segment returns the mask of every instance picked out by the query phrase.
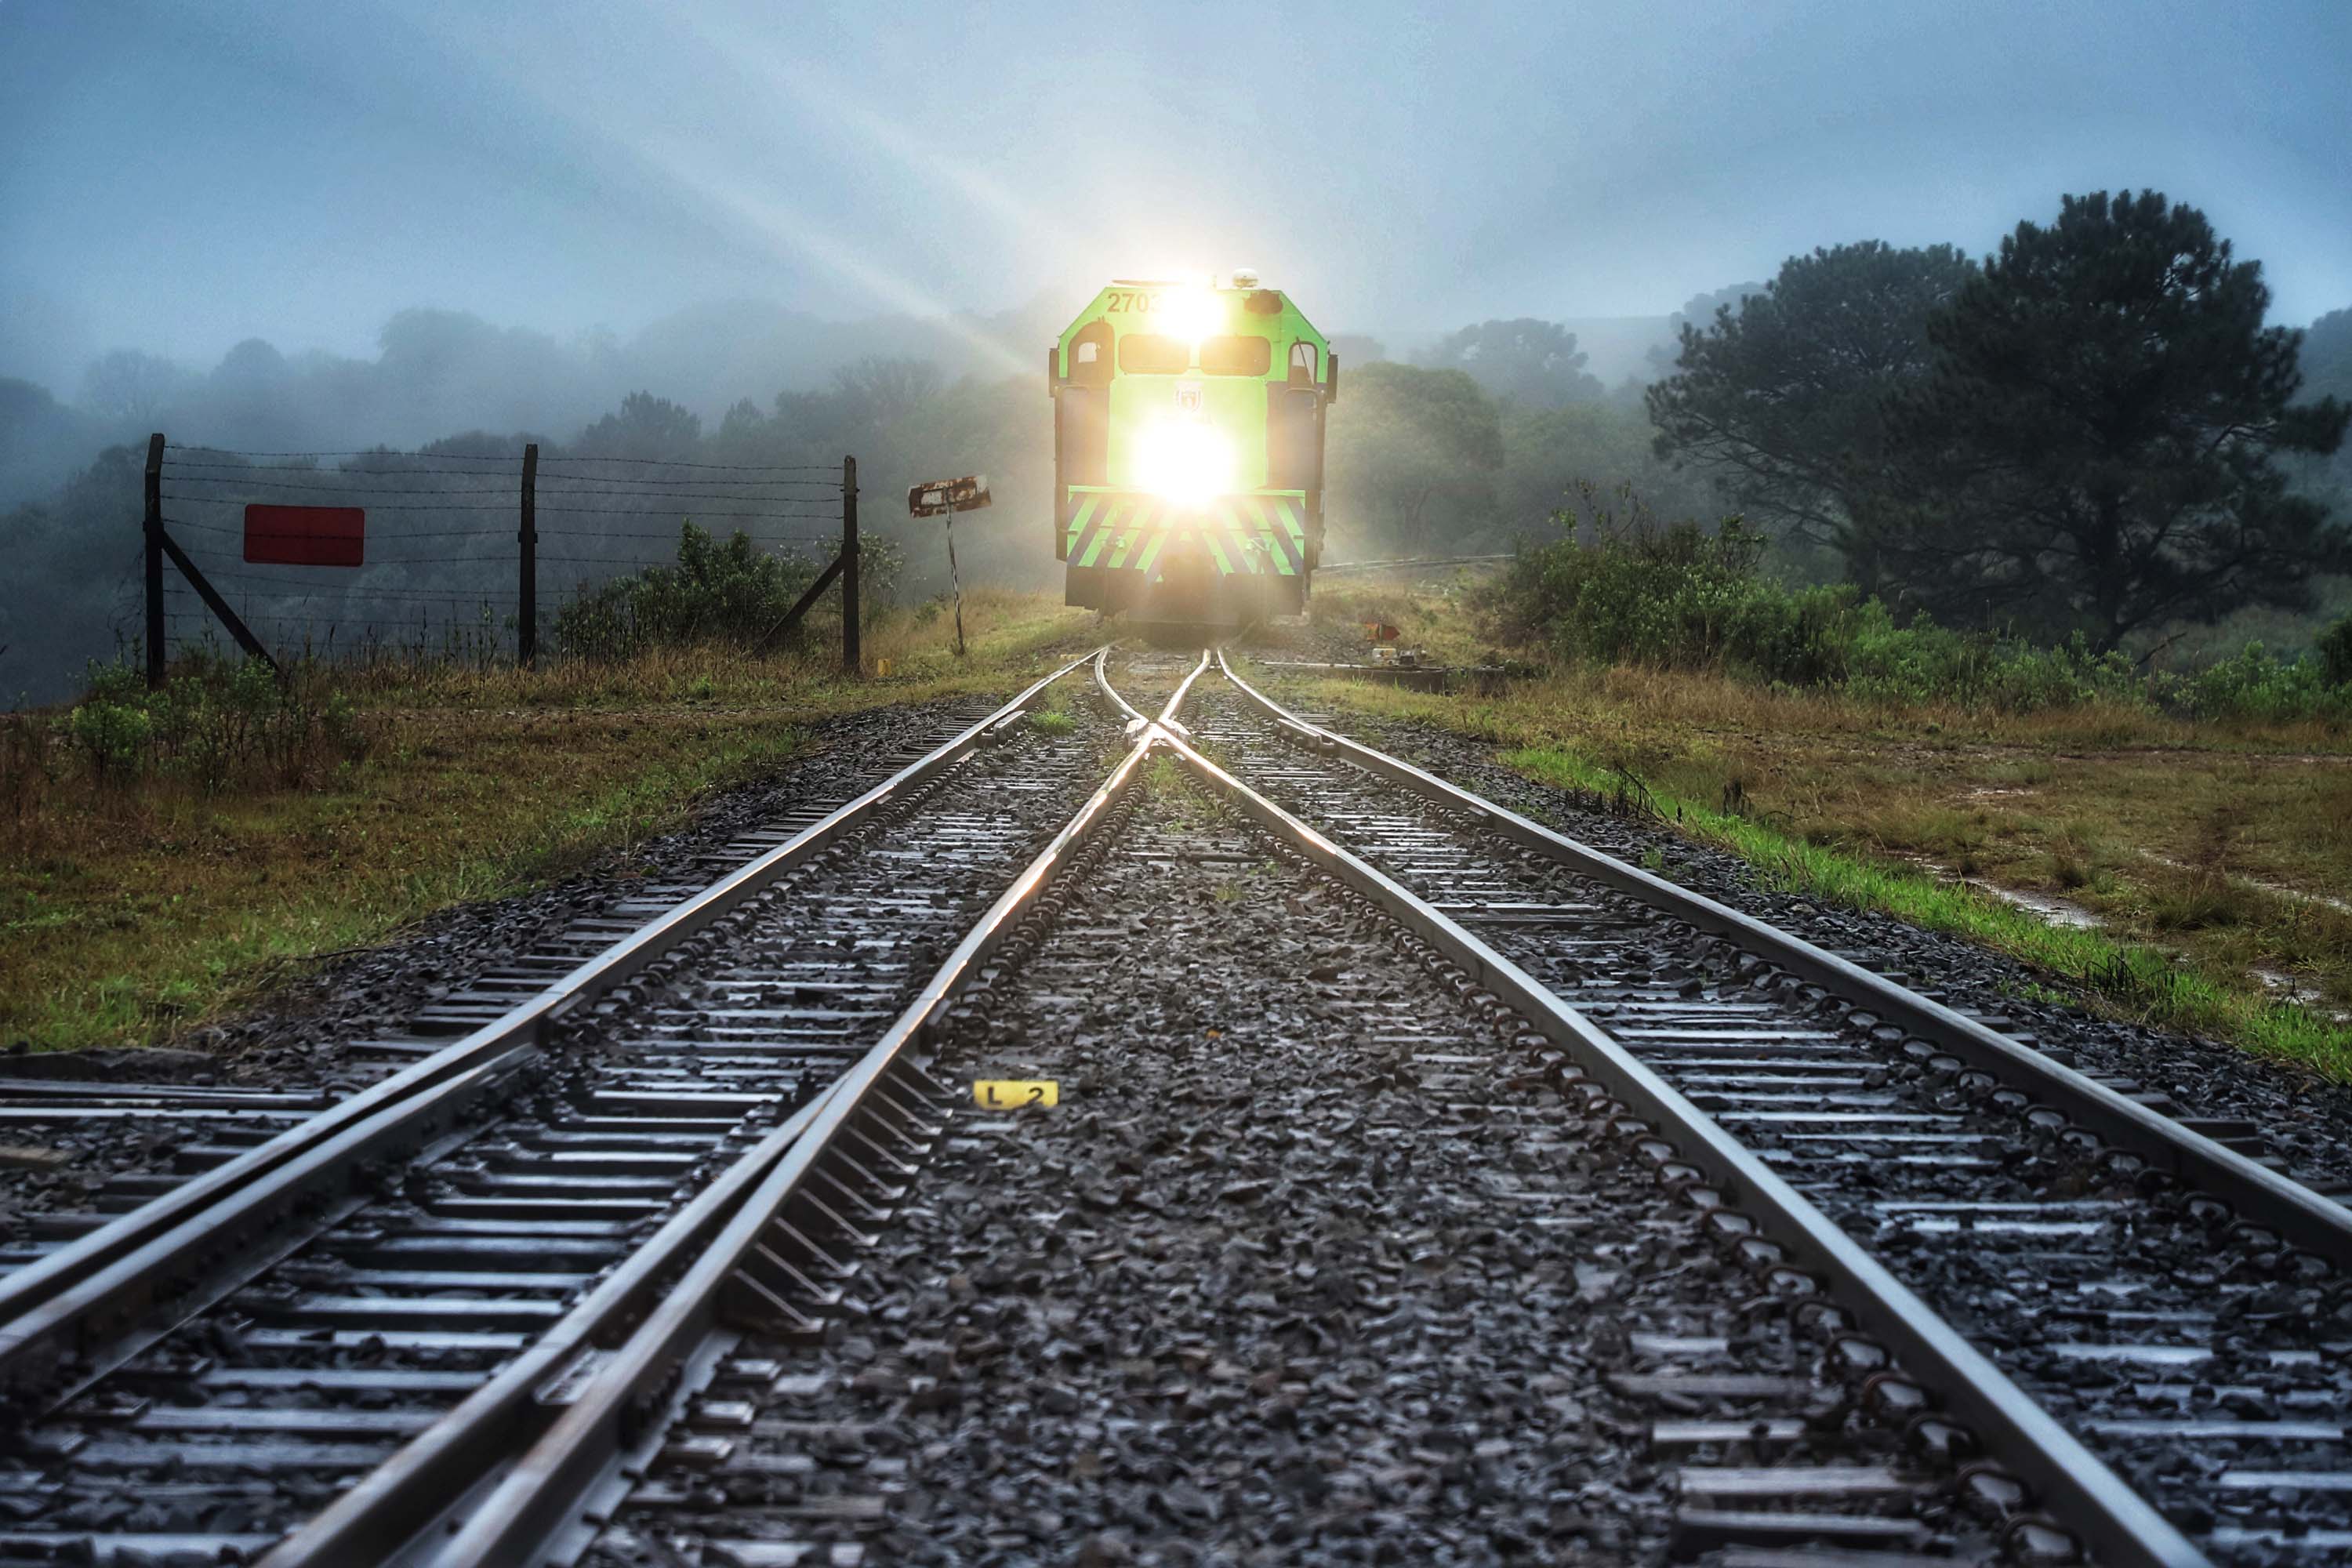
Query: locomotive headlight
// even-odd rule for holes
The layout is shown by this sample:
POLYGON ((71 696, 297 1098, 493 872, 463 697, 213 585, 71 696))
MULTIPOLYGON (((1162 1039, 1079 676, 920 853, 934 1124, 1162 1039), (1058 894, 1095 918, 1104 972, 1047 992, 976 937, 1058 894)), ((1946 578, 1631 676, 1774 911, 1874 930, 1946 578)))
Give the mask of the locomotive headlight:
POLYGON ((1191 288, 1172 290, 1162 308, 1167 312, 1167 325, 1178 335, 1196 348, 1203 339, 1220 334, 1226 327, 1227 312, 1224 301, 1210 289, 1191 288))
POLYGON ((1143 489, 1181 504, 1197 505, 1232 490, 1235 455, 1232 441, 1213 426, 1199 420, 1168 417, 1146 425, 1139 433, 1136 455, 1137 471, 1143 489))

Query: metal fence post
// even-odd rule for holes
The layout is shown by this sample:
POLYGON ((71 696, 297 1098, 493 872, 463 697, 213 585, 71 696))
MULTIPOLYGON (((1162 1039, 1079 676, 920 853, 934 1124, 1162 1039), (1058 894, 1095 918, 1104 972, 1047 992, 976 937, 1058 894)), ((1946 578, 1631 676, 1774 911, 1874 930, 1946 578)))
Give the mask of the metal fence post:
POLYGON ((842 499, 843 519, 843 657, 845 672, 855 678, 861 670, 859 549, 857 510, 856 464, 854 456, 845 456, 843 461, 842 499))
POLYGON ((523 455, 520 500, 519 555, 518 662, 520 668, 533 668, 537 653, 535 482, 539 456, 539 444, 528 443, 523 455))
POLYGON ((161 490, 161 474, 166 441, 163 433, 152 434, 144 473, 144 506, 143 527, 145 608, 144 624, 146 681, 151 689, 162 688, 165 678, 165 622, 163 591, 163 544, 161 490))

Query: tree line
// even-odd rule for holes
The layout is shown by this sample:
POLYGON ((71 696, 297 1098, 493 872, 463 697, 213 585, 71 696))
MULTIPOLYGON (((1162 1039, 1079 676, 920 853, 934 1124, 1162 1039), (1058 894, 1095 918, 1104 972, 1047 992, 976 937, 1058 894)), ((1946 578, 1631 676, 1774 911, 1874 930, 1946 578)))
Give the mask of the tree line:
POLYGON ((1954 245, 1842 244, 1788 259, 1773 279, 1691 300, 1650 385, 1606 391, 1582 370, 1573 334, 1544 321, 1493 321, 1455 332, 1406 363, 1374 363, 1348 377, 1331 422, 1333 524, 1370 552, 1496 549, 1556 510, 1572 487, 1632 490, 1648 517, 1738 516, 1770 540, 1780 572, 1800 581, 1842 580, 1895 611, 2053 644, 2077 636, 2100 653, 2256 609, 2308 616, 2352 570, 2352 453, 2344 441, 2352 395, 2352 310, 2325 315, 2305 332, 2265 323, 2273 299, 2258 261, 2239 258, 2201 212, 2153 191, 2065 196, 2054 222, 2023 221, 1981 262, 1954 245))
MULTIPOLYGON (((1896 611, 2053 642, 2079 633, 2099 650, 2153 640, 2253 606, 2305 615, 2352 569, 2352 451, 2343 440, 2352 387, 2352 310, 2324 316, 2305 333, 2264 324, 2271 298, 2258 262, 2239 259, 2202 214, 2152 192, 2066 197, 2054 222, 2024 222, 1981 262, 1954 246, 1837 245, 1789 259, 1770 280, 1737 284, 1687 301, 1643 378, 1604 387, 1568 327, 1531 317, 1475 322, 1395 360, 1371 337, 1335 337, 1345 372, 1328 426, 1328 560, 1504 552, 1520 536, 1559 534, 1564 500, 1582 489, 1632 491, 1659 519, 1743 517, 1772 542, 1766 568, 1798 581, 1848 581, 1896 611)), ((968 571, 1008 583, 1050 586, 1050 417, 1041 381, 930 351, 846 353, 765 401, 734 400, 714 421, 648 389, 581 409, 583 384, 659 359, 660 342, 567 347, 446 312, 405 312, 386 329, 381 361, 286 360, 265 343, 240 344, 201 384, 160 361, 126 351, 95 363, 74 406, 19 383, 0 382, 0 481, 40 465, 42 498, 0 513, 18 593, 0 606, 0 695, 44 694, 86 657, 110 652, 136 549, 136 447, 63 461, 167 421, 177 437, 255 445, 361 445, 316 421, 363 414, 400 430, 453 416, 513 421, 427 443, 426 450, 510 455, 531 438, 551 452, 745 463, 862 461, 869 530, 894 531, 897 489, 948 471, 989 471, 999 509, 963 542, 968 571)), ((944 570, 937 540, 907 531, 908 585, 924 592, 944 570)), ((1037 307, 993 324, 1044 338, 1055 313, 1037 307)), ((686 337, 705 359, 714 339, 699 318, 686 337)), ((797 322, 761 329, 782 343, 797 322)))
MULTIPOLYGON (((2272 299, 2258 261, 2240 260, 2201 212, 2151 191, 2067 196, 2054 223, 2022 222, 1981 265, 1948 245, 1900 249, 1874 241, 1791 258, 1766 290, 1683 331, 1675 372, 1646 393, 1661 456, 1705 468, 1741 511, 1784 540, 1827 553, 1864 593, 1929 611, 1946 625, 2007 627, 2050 639, 2079 633, 2102 652, 2163 626, 2210 623, 2247 605, 2309 612, 2320 575, 2352 571, 2352 533, 2295 464, 2338 453, 2352 410, 2334 395, 2304 399, 2303 333, 2265 324, 2272 299)), ((2331 316, 2321 346, 2339 334, 2331 316)))

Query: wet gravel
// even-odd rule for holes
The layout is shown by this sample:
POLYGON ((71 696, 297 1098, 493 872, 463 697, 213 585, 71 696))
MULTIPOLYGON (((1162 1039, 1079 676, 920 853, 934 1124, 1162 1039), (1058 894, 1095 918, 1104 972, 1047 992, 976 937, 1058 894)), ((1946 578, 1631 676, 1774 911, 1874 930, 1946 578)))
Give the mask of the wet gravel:
MULTIPOLYGON (((1922 931, 1890 916, 1843 909, 1761 886, 1754 868, 1733 855, 1689 841, 1654 819, 1615 815, 1603 803, 1528 780, 1495 762, 1494 748, 1417 724, 1352 714, 1314 714, 1314 721, 1406 760, 1622 859, 1637 862, 1655 851, 1668 879, 1832 951, 1854 954, 1881 973, 1904 973, 1955 1007, 2004 1015, 2068 1055, 2079 1070, 2127 1076, 2208 1115, 2253 1121, 2300 1179, 2337 1190, 2352 1190, 2352 1086, 2330 1083, 2294 1065, 2255 1058, 2224 1043, 2096 1016, 2029 996, 2029 988, 2063 984, 1956 937, 1922 931)), ((1269 692, 1297 710, 1289 695, 1269 692)))
MULTIPOLYGON (((1492 839, 1474 825, 1344 764, 1305 762, 1234 695, 1213 688, 1200 698, 1199 723, 1233 755, 1238 772, 1426 896, 1524 911, 1486 928, 1500 951, 1630 1044, 1769 1160, 2221 1561, 2257 1564, 2306 1558, 2312 1538, 2352 1545, 2352 1520, 2333 1474, 2346 1468, 2343 1412, 2352 1408, 2352 1283, 2120 1158, 2093 1161, 2021 1117, 2029 1100, 1905 1046, 1902 1034, 1720 941, 1492 839), (1747 1068, 1645 1041, 1670 1019, 1737 1058, 1743 1030, 1777 1053, 1851 1062, 1840 1077, 1810 1077, 1799 1062, 1747 1068), (1574 942, 1546 931, 1540 910, 1573 911, 1574 942), (1937 1152, 1906 1154, 1906 1139, 1937 1152)), ((1656 845, 1589 807, 1560 826, 1623 858, 1656 845)), ((1859 944, 1863 921, 1817 910, 1811 938, 1835 949, 1859 944)), ((2214 1097, 2188 1089, 2181 1100, 2208 1114, 2214 1097)))
POLYGON ((602 914, 656 884, 708 884, 720 869, 712 861, 745 834, 803 804, 839 805, 877 782, 900 764, 995 709, 1001 698, 962 697, 849 715, 806 726, 807 748, 767 780, 709 796, 686 827, 601 857, 585 869, 545 889, 510 898, 458 906, 430 918, 410 937, 349 957, 320 973, 295 1005, 190 1035, 180 1044, 225 1055, 226 1070, 236 1078, 277 1082, 288 1072, 331 1069, 335 1043, 396 1027, 421 1007, 513 959, 583 917, 602 914))
MULTIPOLYGON (((1649 1422, 1664 1415, 1784 1413, 1751 1397, 1718 1406, 1612 1386, 1612 1373, 1732 1372, 1775 1379, 1810 1422, 1770 1463, 1900 1459, 1815 1371, 1820 1351, 1601 1129, 1575 1112, 1511 1043, 1517 1026, 1482 1024, 1394 927, 1328 881, 1283 860, 1188 784, 1161 773, 1028 960, 958 1008, 934 1076, 1057 1079, 1060 1106, 1010 1114, 967 1109, 860 1269, 854 1312, 822 1348, 750 1343, 780 1370, 762 1408, 721 1462, 673 1453, 591 1559, 604 1565, 730 1560, 743 1541, 862 1543, 877 1563, 1650 1563, 1665 1559, 1676 1515, 1673 1465, 1649 1452, 1649 1422)), ((1979 1552, 1983 1536, 1935 1483, 1884 1507, 1919 1522, 1920 1546, 1979 1552)))

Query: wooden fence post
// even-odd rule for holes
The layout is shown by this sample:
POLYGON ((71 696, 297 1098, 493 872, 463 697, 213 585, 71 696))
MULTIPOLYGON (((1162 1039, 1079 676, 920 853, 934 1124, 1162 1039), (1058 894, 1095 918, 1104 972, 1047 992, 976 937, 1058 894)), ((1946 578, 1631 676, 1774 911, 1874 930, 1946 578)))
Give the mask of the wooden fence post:
POLYGON ((521 474, 519 542, 518 666, 527 668, 534 667, 537 650, 535 484, 539 455, 539 444, 530 442, 525 447, 521 474))
POLYGON ((842 499, 843 517, 843 657, 845 672, 854 678, 861 671, 859 548, 857 511, 856 464, 854 456, 845 456, 843 462, 842 499))
POLYGON ((166 441, 163 433, 152 434, 144 475, 144 509, 143 530, 145 603, 144 625, 146 680, 150 689, 161 689, 165 679, 166 643, 163 590, 163 537, 161 507, 161 474, 166 441))

